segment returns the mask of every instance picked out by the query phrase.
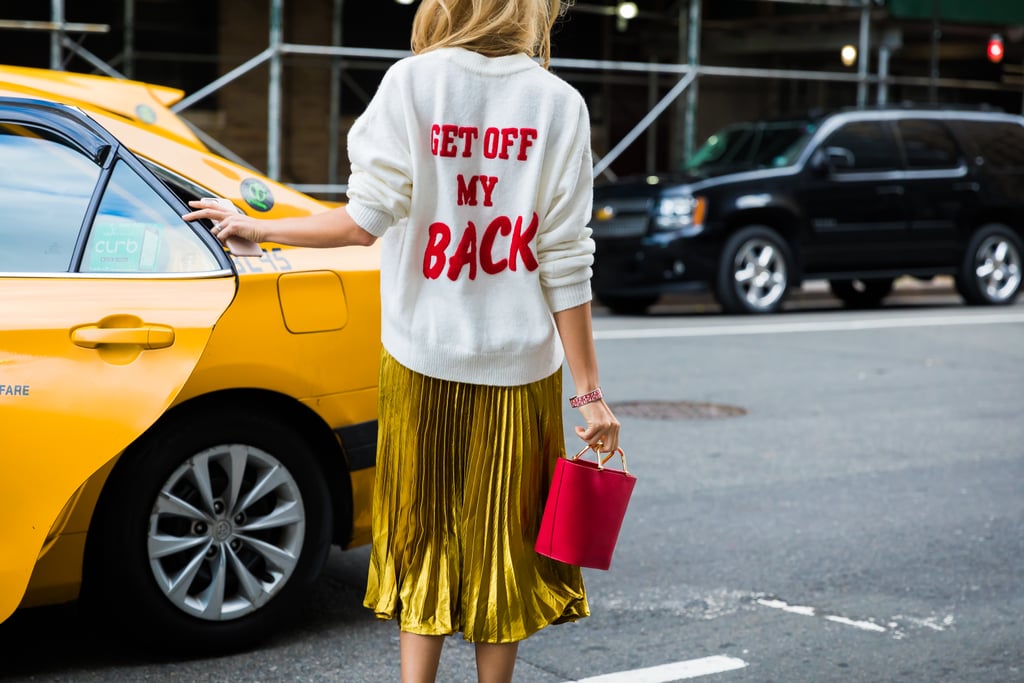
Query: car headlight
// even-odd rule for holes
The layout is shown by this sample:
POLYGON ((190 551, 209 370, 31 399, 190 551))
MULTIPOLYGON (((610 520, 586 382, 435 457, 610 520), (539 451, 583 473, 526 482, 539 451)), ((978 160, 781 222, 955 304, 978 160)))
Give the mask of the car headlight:
POLYGON ((683 228, 694 228, 696 233, 702 228, 706 211, 706 199, 702 197, 694 197, 685 195, 681 196, 664 197, 657 203, 655 213, 655 223, 658 229, 665 230, 675 230, 683 228))

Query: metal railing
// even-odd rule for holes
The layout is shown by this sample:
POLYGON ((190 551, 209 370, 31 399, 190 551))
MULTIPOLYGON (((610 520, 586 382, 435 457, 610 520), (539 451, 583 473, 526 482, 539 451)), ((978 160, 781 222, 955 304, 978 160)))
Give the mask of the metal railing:
MULTIPOLYGON (((602 73, 642 73, 675 78, 675 82, 657 102, 652 98, 650 111, 602 157, 595 156, 595 173, 615 178, 610 165, 685 93, 688 99, 683 114, 684 157, 693 149, 698 84, 700 76, 717 77, 831 82, 856 84, 858 106, 866 106, 870 86, 875 86, 877 104, 886 104, 890 86, 901 85, 937 88, 1019 91, 1020 86, 989 81, 941 78, 934 73, 926 77, 893 76, 887 72, 891 51, 900 45, 888 37, 877 40, 878 73, 869 73, 869 59, 859 59, 857 72, 727 67, 700 64, 700 0, 679 3, 680 48, 678 64, 557 58, 551 61, 552 68, 565 71, 580 70, 602 73)), ((392 62, 409 55, 409 51, 340 46, 343 0, 333 0, 332 45, 289 44, 283 40, 283 0, 268 0, 270 13, 268 47, 172 106, 174 112, 181 112, 254 69, 269 61, 268 94, 267 163, 266 174, 277 181, 281 172, 283 60, 288 55, 320 56, 331 59, 331 70, 328 183, 291 185, 297 189, 315 193, 345 193, 347 186, 337 182, 342 59, 366 59, 392 62)), ((51 30, 51 68, 63 69, 62 50, 79 57, 107 76, 126 77, 66 35, 110 32, 107 25, 64 22, 64 0, 51 0, 52 22, 0 21, 0 29, 51 30)), ((859 55, 871 54, 871 24, 872 0, 761 0, 860 8, 859 55)), ((133 43, 131 26, 126 26, 123 59, 130 73, 132 66, 133 43)), ((236 155, 205 133, 199 137, 217 152, 241 162, 236 155)), ((134 17, 134 0, 124 0, 126 21, 134 17)))

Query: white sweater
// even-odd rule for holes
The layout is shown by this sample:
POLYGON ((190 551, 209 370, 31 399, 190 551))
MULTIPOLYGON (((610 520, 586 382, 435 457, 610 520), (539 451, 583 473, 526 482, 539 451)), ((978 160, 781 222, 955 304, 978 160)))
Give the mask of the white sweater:
POLYGON ((388 70, 369 106, 353 125, 347 141, 351 167, 348 212, 358 225, 382 239, 381 289, 383 346, 401 365, 427 376, 469 383, 504 386, 521 385, 547 377, 560 368, 564 355, 551 314, 589 301, 594 246, 588 226, 592 201, 592 168, 588 111, 580 93, 524 54, 491 58, 460 48, 443 48, 401 60, 388 70))

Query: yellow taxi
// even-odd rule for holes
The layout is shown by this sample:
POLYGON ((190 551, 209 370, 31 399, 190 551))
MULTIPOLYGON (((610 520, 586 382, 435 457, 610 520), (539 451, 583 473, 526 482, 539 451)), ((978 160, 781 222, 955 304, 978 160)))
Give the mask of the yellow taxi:
POLYGON ((350 547, 368 542, 376 440, 377 369, 379 354, 379 248, 314 250, 264 244, 257 258, 230 255, 200 222, 184 222, 188 198, 222 197, 253 216, 279 217, 323 211, 325 205, 200 148, 175 134, 111 113, 34 98, 0 85, 0 449, 0 622, 22 607, 73 601, 100 606, 102 614, 159 644, 220 650, 244 646, 273 632, 302 602, 324 565, 331 544, 350 547))
POLYGON ((143 82, 79 73, 0 64, 0 88, 8 93, 45 99, 56 99, 67 104, 73 104, 117 115, 146 127, 154 128, 190 146, 203 150, 207 148, 186 121, 173 112, 169 107, 182 99, 185 93, 179 89, 143 82))

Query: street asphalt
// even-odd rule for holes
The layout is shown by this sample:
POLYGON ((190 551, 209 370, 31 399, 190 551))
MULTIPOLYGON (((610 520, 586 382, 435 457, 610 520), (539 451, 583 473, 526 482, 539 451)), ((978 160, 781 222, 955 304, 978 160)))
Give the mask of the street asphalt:
MULTIPOLYGON (((1010 683, 1024 681, 1024 304, 997 309, 964 307, 945 283, 900 288, 881 311, 845 311, 819 286, 795 299, 784 314, 758 318, 721 316, 706 297, 675 298, 657 306, 646 317, 613 317, 596 308, 595 327, 604 392, 612 404, 658 402, 662 413, 621 417, 623 441, 637 484, 610 572, 585 571, 593 615, 581 622, 548 628, 522 644, 515 679, 521 683, 652 683, 691 679, 711 683, 937 683, 1010 683), (701 418, 696 403, 738 408, 735 416, 701 418)), ((154 657, 100 635, 73 606, 24 611, 0 626, 0 679, 15 681, 377 682, 398 680, 398 635, 394 624, 377 621, 361 604, 368 552, 334 550, 315 597, 300 620, 254 651, 204 659, 154 657)), ((475 681, 472 646, 455 636, 446 643, 439 682, 475 681)), ((566 408, 566 438, 571 448, 578 413, 566 408)))

